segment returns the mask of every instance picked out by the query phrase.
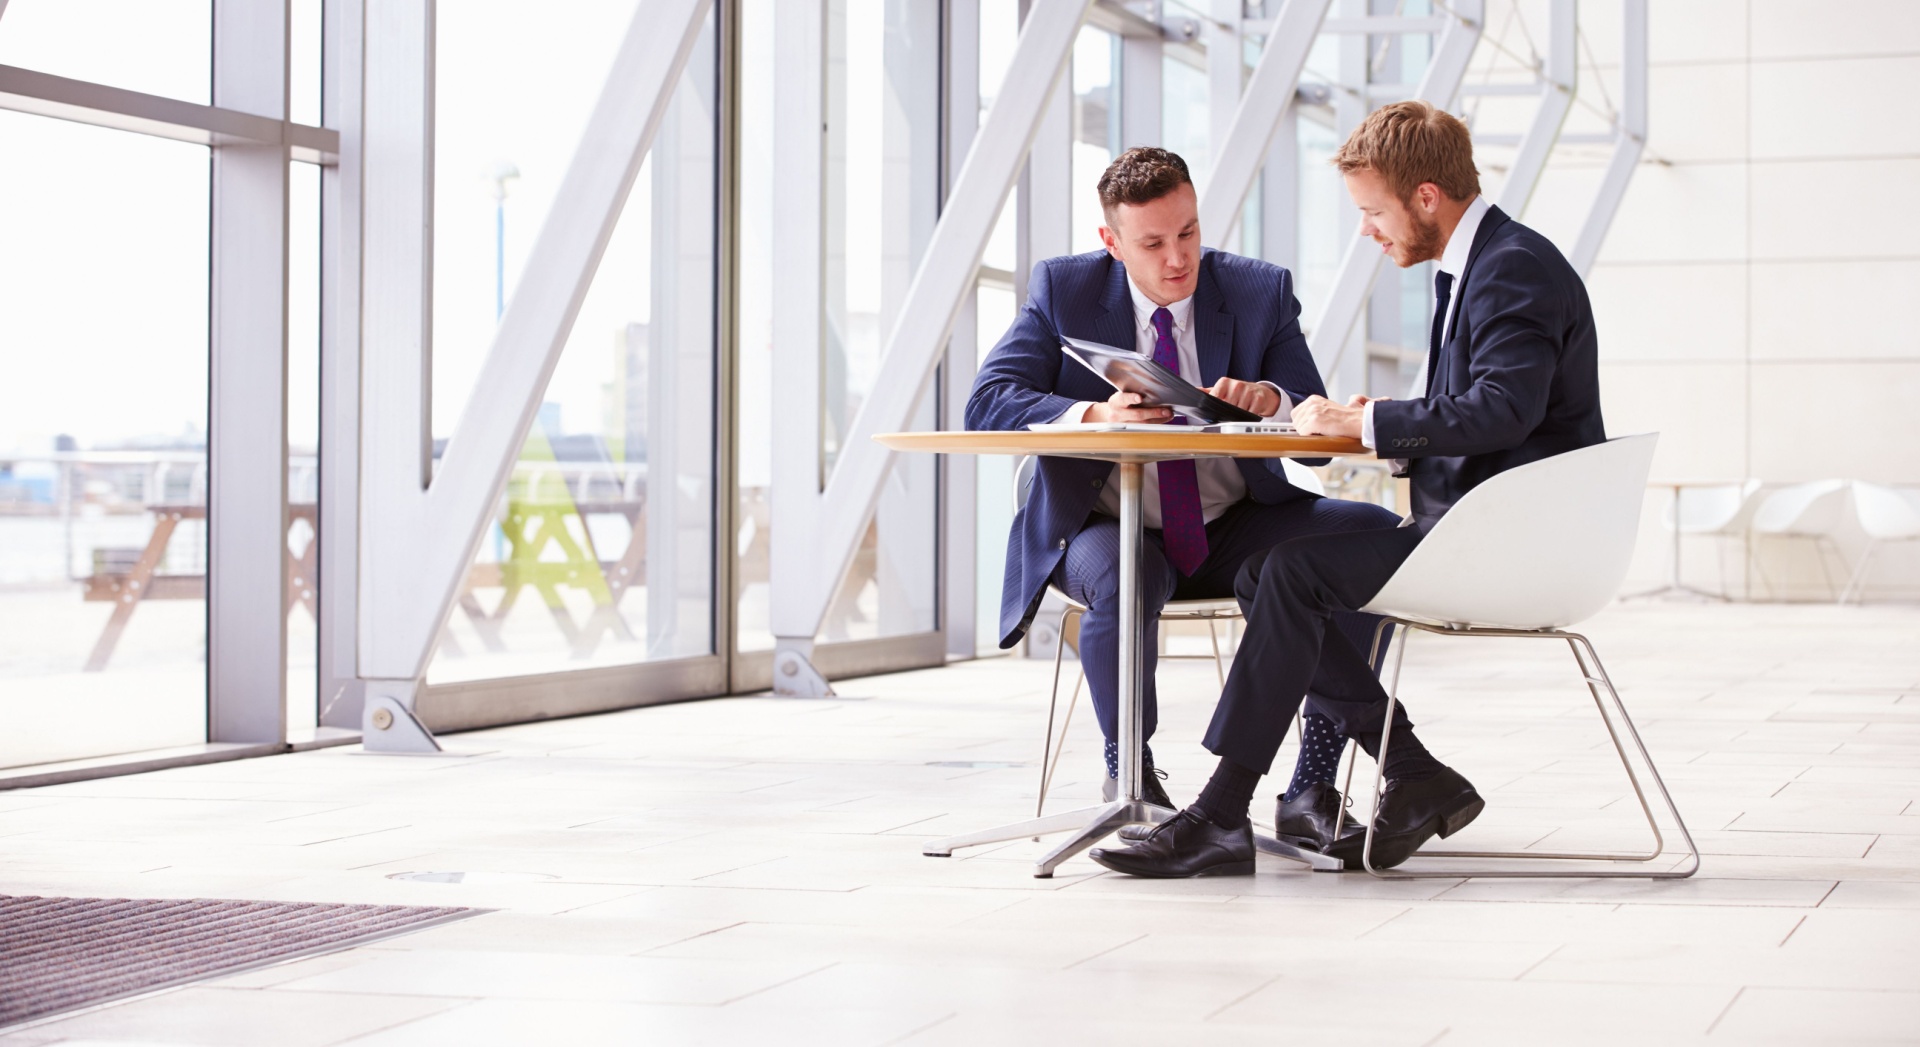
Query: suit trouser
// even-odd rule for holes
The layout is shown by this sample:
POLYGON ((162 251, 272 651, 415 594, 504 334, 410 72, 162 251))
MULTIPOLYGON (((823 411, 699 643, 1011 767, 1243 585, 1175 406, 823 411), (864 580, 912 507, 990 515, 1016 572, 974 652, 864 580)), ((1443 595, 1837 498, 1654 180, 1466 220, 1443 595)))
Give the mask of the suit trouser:
MULTIPOLYGON (((1305 691, 1311 687, 1315 707, 1371 753, 1376 750, 1387 697, 1366 657, 1372 634, 1358 635, 1346 625, 1354 610, 1374 598, 1423 538, 1419 528, 1406 527, 1300 537, 1249 558, 1236 579, 1236 593, 1246 618, 1245 634, 1203 744, 1212 752, 1250 769, 1267 773, 1305 691)), ((1409 724, 1396 714, 1395 732, 1409 724)))
MULTIPOLYGON (((1143 666, 1144 738, 1151 738, 1157 724, 1157 617, 1169 599, 1219 599, 1236 595, 1235 585, 1243 564, 1279 544, 1302 536, 1392 528, 1400 519, 1380 506, 1311 496, 1270 506, 1243 500, 1206 526, 1209 555, 1192 576, 1182 578, 1166 559, 1160 531, 1146 529, 1140 546, 1141 648, 1143 666)), ((1088 607, 1079 630, 1079 654, 1101 730, 1108 740, 1117 738, 1119 520, 1097 513, 1069 544, 1052 580, 1065 594, 1088 607)), ((1337 625, 1361 644, 1370 639, 1377 617, 1349 612, 1336 617, 1337 625)), ((1245 657, 1249 645, 1243 641, 1237 658, 1245 657)), ((1308 707, 1321 711, 1316 701, 1308 707)))

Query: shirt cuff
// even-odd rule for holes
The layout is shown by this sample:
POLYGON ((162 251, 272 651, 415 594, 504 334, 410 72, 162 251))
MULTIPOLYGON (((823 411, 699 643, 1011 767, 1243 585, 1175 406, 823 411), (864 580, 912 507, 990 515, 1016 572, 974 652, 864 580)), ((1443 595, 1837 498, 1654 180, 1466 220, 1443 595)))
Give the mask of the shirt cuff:
POLYGON ((1259 383, 1273 389, 1279 398, 1279 406, 1273 413, 1266 416, 1262 421, 1271 421, 1275 419, 1285 420, 1290 417, 1290 413, 1293 405, 1289 395, 1275 383, 1263 381, 1259 383))
POLYGON ((1377 450, 1374 423, 1374 403, 1370 401, 1364 406, 1361 430, 1359 439, 1368 450, 1377 450))
POLYGON ((1055 420, 1055 424, 1078 424, 1082 422, 1087 411, 1093 406, 1092 402, 1076 402, 1055 420))

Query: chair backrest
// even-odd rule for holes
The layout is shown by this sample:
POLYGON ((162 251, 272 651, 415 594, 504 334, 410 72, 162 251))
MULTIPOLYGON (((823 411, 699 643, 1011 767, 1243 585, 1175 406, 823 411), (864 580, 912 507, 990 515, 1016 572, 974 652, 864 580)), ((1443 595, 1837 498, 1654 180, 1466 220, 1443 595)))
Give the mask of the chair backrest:
POLYGON ((1760 479, 1749 479, 1745 483, 1682 488, 1677 507, 1670 502, 1663 517, 1669 529, 1677 528, 1686 534, 1726 534, 1744 531, 1759 503, 1760 479))
POLYGON ((1623 437, 1514 468, 1486 480, 1453 506, 1364 610, 1443 625, 1540 630, 1570 625, 1590 617, 1613 598, 1627 571, 1635 545, 1647 479, 1658 433, 1623 437))
POLYGON ((1853 501, 1857 518, 1863 530, 1872 538, 1885 541, 1920 538, 1920 490, 1895 488, 1857 481, 1852 484, 1853 501))
POLYGON ((1842 506, 1849 486, 1846 480, 1831 479, 1798 484, 1775 491, 1766 496, 1753 516, 1752 529, 1758 533, 1780 535, 1822 535, 1831 533, 1840 522, 1842 506))

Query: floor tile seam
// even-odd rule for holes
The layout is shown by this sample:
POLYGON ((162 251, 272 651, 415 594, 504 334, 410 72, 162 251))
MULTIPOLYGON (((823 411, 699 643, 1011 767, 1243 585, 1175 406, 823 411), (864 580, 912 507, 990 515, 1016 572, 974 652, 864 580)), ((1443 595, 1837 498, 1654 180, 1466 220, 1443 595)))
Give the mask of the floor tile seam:
POLYGON ((841 965, 837 960, 821 966, 775 982, 736 996, 722 1000, 718 1006, 724 1007, 808 978, 841 965))

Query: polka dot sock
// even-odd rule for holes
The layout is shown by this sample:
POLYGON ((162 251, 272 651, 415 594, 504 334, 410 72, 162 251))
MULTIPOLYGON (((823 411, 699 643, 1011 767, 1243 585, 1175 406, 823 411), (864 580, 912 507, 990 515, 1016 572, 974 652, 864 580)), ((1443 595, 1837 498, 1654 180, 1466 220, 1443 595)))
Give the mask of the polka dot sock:
POLYGON ((1347 740, 1331 719, 1316 713, 1308 712, 1303 715, 1303 727, 1300 753, 1292 779, 1281 800, 1288 801, 1295 800, 1302 791, 1317 782, 1332 783, 1335 779, 1340 759, 1347 740))
MULTIPOLYGON (((1105 743, 1104 753, 1107 772, 1110 779, 1118 779, 1118 754, 1117 741, 1109 738, 1105 743)), ((1153 767, 1153 760, 1150 746, 1143 746, 1143 752, 1146 766, 1153 767)))

